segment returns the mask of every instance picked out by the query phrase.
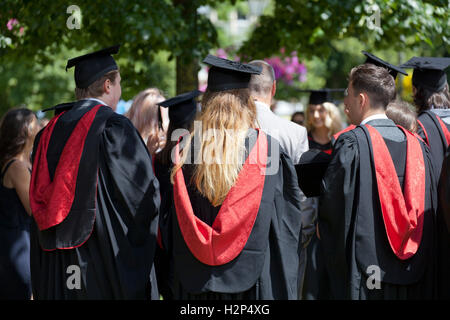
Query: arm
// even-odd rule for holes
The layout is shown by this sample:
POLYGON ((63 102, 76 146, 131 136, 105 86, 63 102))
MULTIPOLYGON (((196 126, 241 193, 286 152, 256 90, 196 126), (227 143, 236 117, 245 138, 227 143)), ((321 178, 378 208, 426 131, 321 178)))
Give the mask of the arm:
POLYGON ((29 196, 29 188, 31 177, 29 169, 25 163, 21 161, 15 161, 10 167, 7 172, 7 177, 11 182, 13 187, 18 195, 21 202, 27 213, 31 216, 31 212, 29 196))

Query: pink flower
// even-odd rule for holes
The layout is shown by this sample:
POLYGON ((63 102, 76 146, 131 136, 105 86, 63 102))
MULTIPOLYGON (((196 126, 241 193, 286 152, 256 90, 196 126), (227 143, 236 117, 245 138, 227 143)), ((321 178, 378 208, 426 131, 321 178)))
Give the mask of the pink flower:
POLYGON ((11 30, 13 29, 14 25, 18 24, 18 20, 14 18, 13 18, 8 21, 6 27, 7 25, 8 30, 12 31, 11 30))

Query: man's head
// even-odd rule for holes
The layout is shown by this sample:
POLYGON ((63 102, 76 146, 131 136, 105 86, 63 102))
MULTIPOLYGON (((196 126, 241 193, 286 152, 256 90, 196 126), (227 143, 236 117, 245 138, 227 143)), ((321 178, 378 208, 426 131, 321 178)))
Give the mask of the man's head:
POLYGON ((359 125, 363 119, 372 114, 379 113, 384 113, 388 104, 395 98, 396 91, 394 78, 389 73, 387 69, 370 64, 364 64, 353 68, 350 72, 349 81, 346 96, 344 100, 345 108, 346 113, 352 124, 359 125))
POLYGON ((103 101, 114 110, 115 110, 120 99, 121 95, 121 78, 119 70, 114 70, 107 73, 86 88, 75 88, 75 93, 77 100, 89 98, 97 98, 103 101))
POLYGON ((67 60, 66 70, 75 66, 74 74, 76 87, 75 92, 77 99, 94 98, 99 98, 115 110, 121 95, 120 76, 119 69, 112 55, 118 53, 120 45, 110 47, 67 60))
POLYGON ((262 68, 261 74, 252 74, 251 79, 249 83, 249 87, 251 95, 254 99, 265 103, 271 105, 272 98, 274 97, 276 90, 276 83, 275 74, 272 66, 268 63, 262 60, 255 60, 248 63, 251 65, 258 66, 262 68))

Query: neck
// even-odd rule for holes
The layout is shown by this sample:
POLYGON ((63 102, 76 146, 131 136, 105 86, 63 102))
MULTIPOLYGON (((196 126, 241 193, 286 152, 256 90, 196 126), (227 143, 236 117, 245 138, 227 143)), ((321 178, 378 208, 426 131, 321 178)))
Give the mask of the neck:
POLYGON ((253 97, 254 101, 258 101, 267 105, 270 107, 272 101, 271 97, 263 97, 259 96, 255 96, 253 97))
POLYGON ((374 115, 381 114, 385 114, 385 110, 383 109, 369 109, 363 116, 361 121, 360 122, 364 121, 367 118, 374 115))
POLYGON ((329 141, 331 140, 329 136, 329 130, 327 127, 323 126, 322 127, 316 128, 315 127, 312 131, 312 134, 315 140, 320 141, 329 141))
POLYGON ((32 147, 30 147, 26 146, 23 151, 14 157, 16 159, 23 162, 29 164, 27 165, 31 166, 30 155, 31 155, 31 151, 32 147))

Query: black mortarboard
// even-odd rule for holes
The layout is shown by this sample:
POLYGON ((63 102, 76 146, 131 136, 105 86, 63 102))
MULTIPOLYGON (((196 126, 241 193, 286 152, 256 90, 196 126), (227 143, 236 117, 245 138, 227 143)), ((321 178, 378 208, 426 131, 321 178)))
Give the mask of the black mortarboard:
POLYGON ((302 89, 298 91, 303 92, 310 92, 310 95, 308 104, 314 104, 312 105, 322 104, 325 102, 332 102, 331 93, 332 92, 345 91, 345 89, 335 89, 323 88, 325 89, 314 90, 306 89, 302 89))
POLYGON ((324 176, 328 166, 331 160, 331 155, 324 152, 318 149, 310 149, 302 154, 299 164, 295 165, 296 170, 298 179, 299 187, 307 197, 315 197, 320 196, 321 182, 324 176))
POLYGON ((413 57, 405 63, 400 66, 406 68, 413 68, 414 70, 412 80, 413 85, 416 87, 423 87, 434 92, 437 92, 442 90, 447 82, 447 76, 445 70, 450 64, 450 58, 444 57, 413 57))
POLYGON ((197 111, 197 104, 195 98, 199 96, 202 92, 198 90, 194 90, 186 93, 184 93, 170 99, 158 103, 160 106, 169 108, 169 119, 173 124, 178 125, 191 121, 194 117, 197 111))
POLYGON ((74 106, 75 102, 70 102, 66 103, 62 103, 55 106, 51 107, 41 110, 43 112, 52 111, 52 109, 55 113, 55 115, 57 115, 62 112, 65 111, 69 110, 74 106))
POLYGON ((400 67, 391 64, 383 60, 368 52, 364 51, 361 52, 367 57, 365 63, 373 64, 377 66, 387 68, 389 72, 393 77, 395 80, 399 72, 407 76, 408 75, 405 70, 404 70, 400 67))
POLYGON ((119 50, 120 45, 116 45, 111 47, 107 48, 91 53, 68 60, 66 67, 66 70, 71 67, 75 66, 75 82, 77 88, 86 88, 106 73, 119 68, 111 55, 116 54, 119 50))
POLYGON ((233 89, 247 88, 252 74, 260 74, 262 70, 262 67, 245 64, 221 58, 209 54, 202 62, 211 65, 211 67, 208 73, 208 84, 207 89, 211 91, 221 91, 233 89))

